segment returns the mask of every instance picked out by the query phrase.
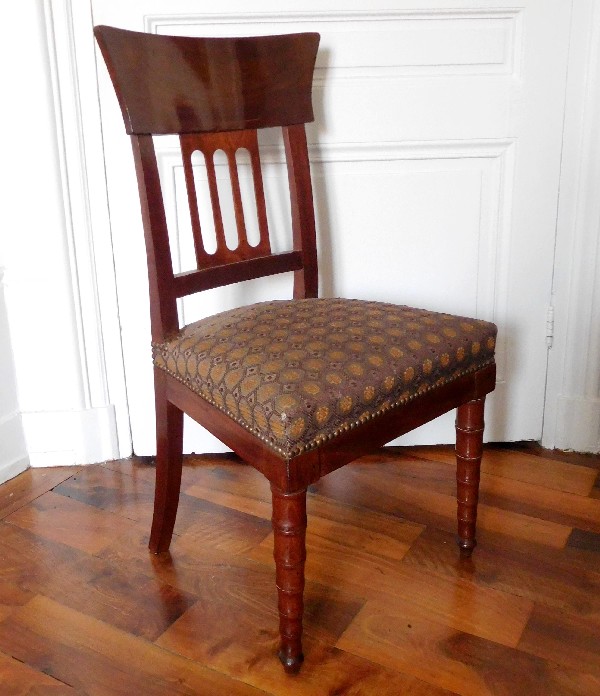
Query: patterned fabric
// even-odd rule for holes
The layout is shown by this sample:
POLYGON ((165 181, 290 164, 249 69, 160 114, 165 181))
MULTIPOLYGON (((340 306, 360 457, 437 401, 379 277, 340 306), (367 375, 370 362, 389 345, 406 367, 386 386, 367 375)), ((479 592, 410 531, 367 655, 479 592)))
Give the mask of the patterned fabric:
POLYGON ((187 326, 173 339, 153 346, 155 366, 163 369, 249 430, 286 458, 299 454, 431 389, 493 362, 496 326, 488 322, 382 303, 342 299, 307 299, 261 303, 221 313, 187 326))

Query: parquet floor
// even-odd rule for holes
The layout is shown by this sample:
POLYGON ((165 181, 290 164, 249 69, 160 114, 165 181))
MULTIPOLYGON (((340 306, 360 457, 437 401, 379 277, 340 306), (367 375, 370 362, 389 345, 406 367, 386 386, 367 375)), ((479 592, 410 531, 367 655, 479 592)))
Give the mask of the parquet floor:
POLYGON ((33 469, 0 487, 0 696, 93 694, 162 695, 308 695, 507 696, 600 695, 600 457, 555 454, 537 448, 487 447, 482 476, 478 546, 472 559, 460 562, 454 542, 454 464, 450 448, 389 449, 332 473, 310 491, 304 665, 298 677, 285 676, 276 659, 277 623, 268 484, 259 473, 225 455, 186 460, 180 511, 171 555, 151 556, 146 549, 152 506, 153 469, 147 462, 133 459, 80 468, 33 469))

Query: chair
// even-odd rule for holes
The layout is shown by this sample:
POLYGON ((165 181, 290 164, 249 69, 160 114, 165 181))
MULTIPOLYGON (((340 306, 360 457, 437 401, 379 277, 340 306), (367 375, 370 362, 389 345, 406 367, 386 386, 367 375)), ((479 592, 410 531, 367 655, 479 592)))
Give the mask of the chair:
POLYGON ((474 549, 485 396, 495 387, 494 347, 497 327, 488 322, 383 303, 318 297, 315 226, 305 124, 313 120, 310 84, 320 35, 311 33, 245 38, 199 38, 158 36, 98 26, 94 32, 113 82, 133 149, 147 249, 157 424, 156 489, 150 548, 155 554, 169 549, 178 505, 182 466, 183 412, 187 413, 268 478, 272 489, 274 544, 281 641, 279 656, 287 672, 297 672, 303 659, 301 644, 303 602, 307 487, 337 468, 456 407, 458 542, 461 554, 468 557, 474 549), (179 134, 198 270, 174 274, 152 135, 179 134), (284 272, 294 272, 293 300, 257 303, 213 316, 179 329, 176 299, 207 289, 284 272), (271 252, 256 129, 282 127, 291 203, 293 250, 284 254, 271 252), (199 150, 206 164, 217 243, 216 252, 208 253, 203 242, 191 157, 199 150), (240 147, 249 151, 260 237, 258 244, 249 244, 235 155, 240 147), (220 199, 212 156, 219 149, 226 153, 231 182, 231 201, 220 199), (236 249, 227 248, 221 206, 233 204, 239 242, 236 249))

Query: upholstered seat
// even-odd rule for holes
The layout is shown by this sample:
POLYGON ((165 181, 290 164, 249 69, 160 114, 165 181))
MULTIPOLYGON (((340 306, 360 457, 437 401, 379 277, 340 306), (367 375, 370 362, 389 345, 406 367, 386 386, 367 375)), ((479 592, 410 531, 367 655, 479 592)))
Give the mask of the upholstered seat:
POLYGON ((302 299, 261 303, 221 313, 187 326, 173 339, 153 345, 154 363, 243 426, 284 457, 292 457, 409 401, 430 390, 493 363, 496 327, 488 322, 385 303, 343 299, 302 299))

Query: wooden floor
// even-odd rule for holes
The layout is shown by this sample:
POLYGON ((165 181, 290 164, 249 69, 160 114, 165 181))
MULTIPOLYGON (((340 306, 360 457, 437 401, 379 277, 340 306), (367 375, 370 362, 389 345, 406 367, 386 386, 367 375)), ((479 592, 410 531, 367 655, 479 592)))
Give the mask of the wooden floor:
POLYGON ((270 521, 270 493, 265 480, 252 469, 227 456, 189 460, 185 468, 182 501, 171 555, 150 556, 147 547, 153 490, 153 469, 146 461, 128 460, 86 467, 31 470, 0 487, 0 695, 90 694, 167 695, 409 695, 596 696, 600 691, 600 457, 555 454, 531 447, 486 448, 482 478, 478 546, 471 561, 460 561, 454 541, 454 462, 450 448, 389 449, 332 473, 310 491, 305 626, 305 663, 299 676, 285 676, 276 658, 277 621, 270 521))

